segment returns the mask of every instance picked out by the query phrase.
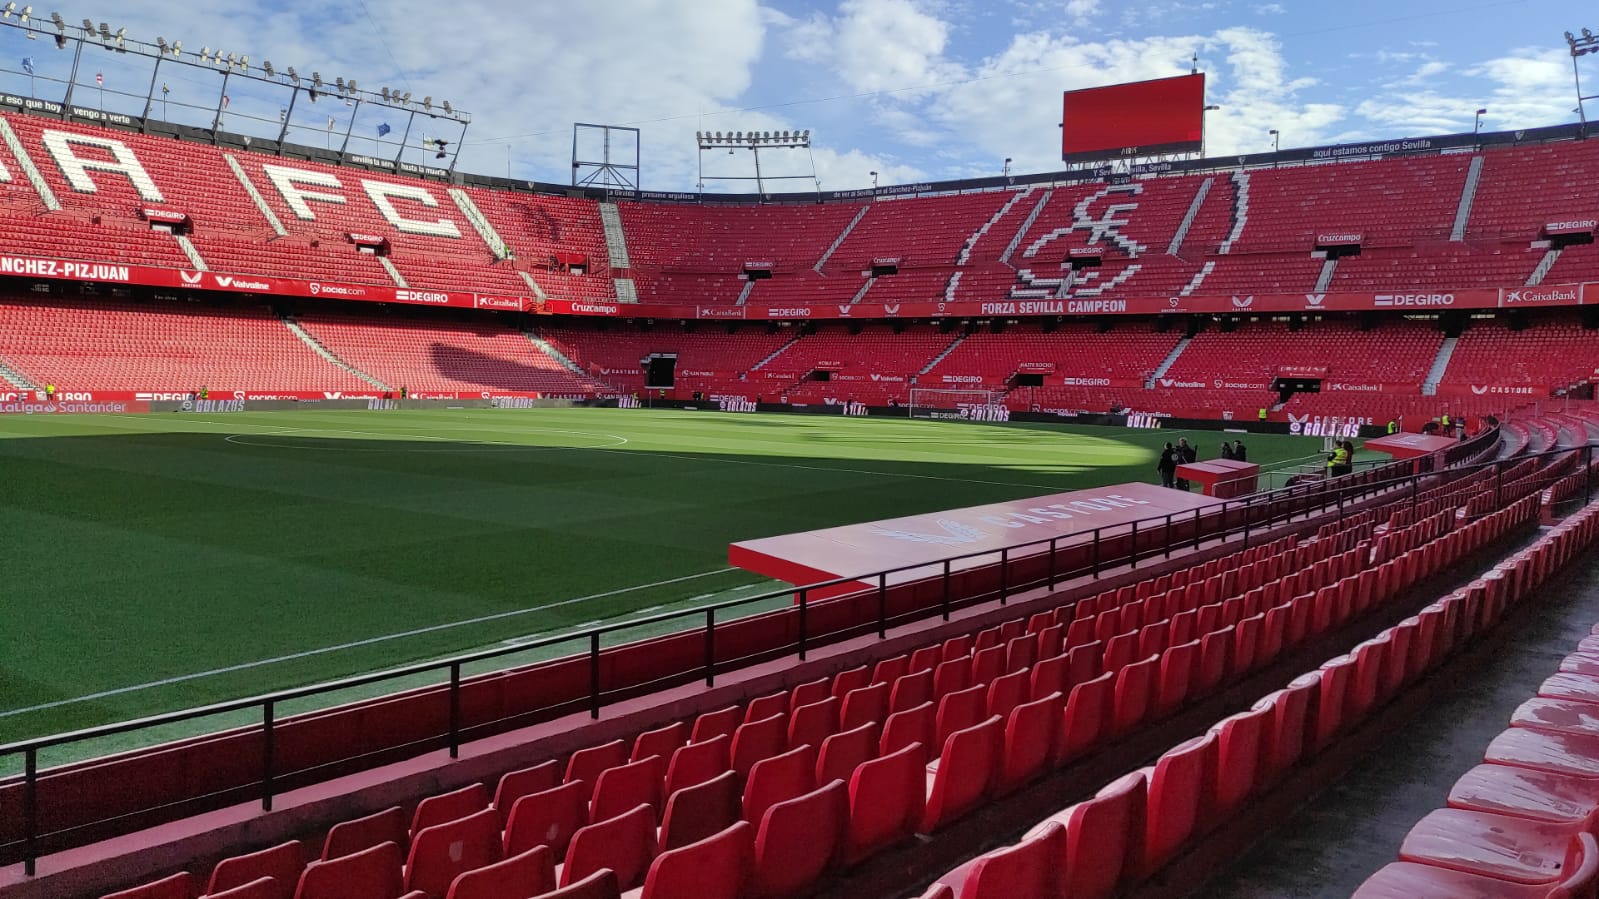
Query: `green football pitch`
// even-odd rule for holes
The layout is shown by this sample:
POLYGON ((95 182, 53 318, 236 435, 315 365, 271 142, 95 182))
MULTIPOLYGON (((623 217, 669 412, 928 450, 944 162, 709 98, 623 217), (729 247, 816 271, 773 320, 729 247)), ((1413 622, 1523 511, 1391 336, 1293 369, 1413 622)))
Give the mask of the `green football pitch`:
MULTIPOLYGON (((334 411, 152 416, 0 416, 0 743, 342 677, 607 622, 770 591, 780 585, 726 566, 727 544, 750 538, 1123 482, 1153 480, 1158 447, 1181 432, 1055 426, 633 410, 545 409, 538 410, 334 411)), ((1315 455, 1317 439, 1253 436, 1251 460, 1268 463, 1315 455)), ((1191 434, 1211 458, 1223 434, 1191 434)))

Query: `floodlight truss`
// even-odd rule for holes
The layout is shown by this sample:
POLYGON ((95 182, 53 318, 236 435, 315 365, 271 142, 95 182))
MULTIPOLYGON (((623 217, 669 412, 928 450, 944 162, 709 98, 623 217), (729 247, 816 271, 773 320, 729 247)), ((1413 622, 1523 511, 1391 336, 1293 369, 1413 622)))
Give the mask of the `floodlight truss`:
POLYGON ((1599 54, 1599 37, 1594 34, 1590 28, 1584 27, 1578 36, 1567 30, 1564 34, 1572 58, 1574 82, 1577 96, 1577 110, 1584 134, 1586 130, 1587 121, 1585 107, 1586 101, 1599 100, 1599 95, 1585 95, 1581 84, 1579 60, 1585 56, 1599 54))
MULTIPOLYGON (((281 154, 297 102, 304 95, 313 102, 320 98, 340 99, 357 111, 363 103, 405 115, 407 124, 394 163, 399 165, 419 115, 458 127, 448 169, 453 173, 472 115, 446 101, 435 104, 429 95, 423 102, 413 103, 411 93, 386 88, 382 93, 359 89, 356 80, 338 77, 334 84, 323 83, 319 72, 304 80, 292 66, 279 71, 268 59, 254 66, 249 55, 204 46, 198 55, 183 49, 183 40, 168 41, 160 35, 153 44, 127 37, 127 29, 83 19, 81 26, 72 25, 58 12, 51 12, 48 19, 35 18, 31 4, 20 9, 10 2, 0 9, 0 26, 22 32, 26 39, 35 40, 41 35, 53 40, 58 50, 66 50, 69 42, 74 44, 72 68, 62 98, 34 97, 49 104, 59 104, 62 119, 74 114, 73 97, 86 46, 153 59, 151 78, 144 96, 141 130, 148 133, 154 104, 166 93, 159 78, 162 65, 180 65, 221 77, 216 103, 203 107, 211 113, 213 141, 219 141, 227 103, 229 79, 239 78, 289 92, 287 105, 280 104, 280 126, 275 137, 281 154)), ((346 161, 356 116, 353 110, 343 134, 338 160, 346 161)), ((424 142, 424 149, 451 145, 451 141, 436 137, 424 142)), ((60 83, 60 79, 28 75, 32 84, 42 81, 60 83)), ((137 98, 137 94, 116 90, 118 95, 137 98)))
POLYGON ((756 131, 696 131, 696 137, 699 153, 699 189, 703 193, 706 181, 755 181, 758 195, 764 196, 766 181, 800 180, 812 182, 820 197, 820 182, 817 178, 812 147, 810 129, 800 130, 756 131), (754 176, 706 176, 704 166, 704 155, 707 151, 724 149, 733 152, 746 149, 753 154, 754 176), (761 149, 772 150, 805 150, 810 166, 810 173, 797 175, 775 175, 763 174, 760 159, 761 149))

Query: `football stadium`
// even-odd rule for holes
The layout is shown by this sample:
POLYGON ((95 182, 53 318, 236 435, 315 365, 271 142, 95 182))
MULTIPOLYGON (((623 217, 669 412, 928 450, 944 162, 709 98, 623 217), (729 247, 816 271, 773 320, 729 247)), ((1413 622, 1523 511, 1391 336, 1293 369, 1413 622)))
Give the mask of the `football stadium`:
MULTIPOLYGON (((0 32, 21 62, 0 64, 0 888, 2 899, 899 899, 1277 898, 1599 899, 1599 146, 1589 121, 1599 38, 1583 27, 1540 50, 1576 88, 1573 114, 1515 127, 1388 134, 1244 148, 1211 122, 1228 75, 1187 59, 1142 78, 1081 71, 1033 102, 1061 110, 1049 169, 905 180, 822 189, 838 150, 819 130, 740 126, 726 109, 695 132, 682 172, 649 184, 650 122, 571 124, 570 183, 514 177, 508 143, 503 178, 470 129, 550 127, 441 97, 265 60, 6 2, 0 32)), ((403 73, 364 2, 361 22, 403 73)), ((298 47, 263 16, 262 43, 298 47)))

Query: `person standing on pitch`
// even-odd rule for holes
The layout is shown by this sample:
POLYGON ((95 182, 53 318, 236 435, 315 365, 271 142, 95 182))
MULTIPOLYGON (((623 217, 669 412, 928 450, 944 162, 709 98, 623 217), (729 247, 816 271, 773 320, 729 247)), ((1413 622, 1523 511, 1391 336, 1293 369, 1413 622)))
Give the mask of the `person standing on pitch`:
POLYGON ((1175 472, 1177 465, 1177 452, 1172 443, 1167 442, 1162 452, 1157 466, 1157 470, 1161 478, 1161 486, 1168 488, 1175 488, 1175 472))
MULTIPOLYGON (((1197 461, 1197 450, 1184 438, 1179 439, 1177 448, 1178 464, 1188 464, 1197 461)), ((1191 484, 1185 479, 1177 479, 1176 488, 1182 491, 1190 491, 1191 484)))
POLYGON ((1247 462, 1247 453, 1246 448, 1241 439, 1235 441, 1233 446, 1234 460, 1240 462, 1247 462))
POLYGON ((1224 440, 1221 444, 1220 453, 1220 458, 1224 460, 1231 460, 1235 459, 1235 452, 1232 443, 1224 440))

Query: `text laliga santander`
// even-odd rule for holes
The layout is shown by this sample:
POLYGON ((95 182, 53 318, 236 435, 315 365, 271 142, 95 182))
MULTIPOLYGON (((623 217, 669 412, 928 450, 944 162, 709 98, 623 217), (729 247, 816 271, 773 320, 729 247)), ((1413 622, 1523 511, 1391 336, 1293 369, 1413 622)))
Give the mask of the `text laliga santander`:
MULTIPOLYGON (((1107 299, 1011 300, 992 302, 910 302, 894 304, 865 303, 727 307, 745 320, 850 319, 1082 315, 1153 315, 1179 313, 1238 314, 1319 311, 1480 309, 1599 304, 1599 283, 1543 288, 1496 288, 1400 293, 1343 293, 1107 299)), ((726 311, 717 307, 550 301, 535 305, 535 311, 552 314, 689 319, 727 318, 726 311)))

